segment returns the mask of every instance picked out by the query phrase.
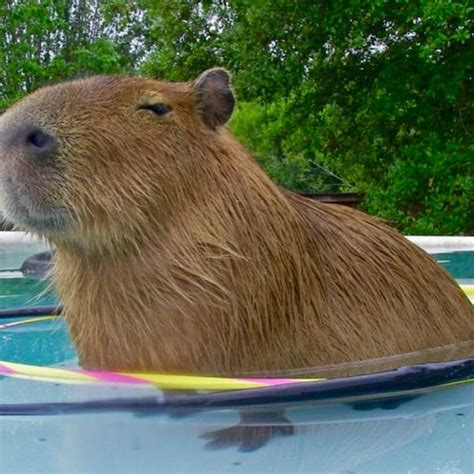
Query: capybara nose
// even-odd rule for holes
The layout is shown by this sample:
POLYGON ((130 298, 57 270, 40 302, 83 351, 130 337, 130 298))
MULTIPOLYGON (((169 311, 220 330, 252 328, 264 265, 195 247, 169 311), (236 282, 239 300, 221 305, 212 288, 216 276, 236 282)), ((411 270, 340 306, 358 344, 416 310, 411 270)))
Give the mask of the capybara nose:
POLYGON ((27 156, 34 158, 46 157, 56 149, 56 142, 54 138, 37 127, 28 127, 20 131, 19 131, 15 141, 21 146, 25 147, 27 156))
POLYGON ((56 149, 56 141, 54 137, 40 129, 38 126, 28 125, 19 126, 19 127, 0 129, 0 148, 2 151, 0 158, 3 156, 7 158, 11 156, 11 153, 16 153, 20 152, 22 156, 28 159, 42 159, 50 157, 56 149))

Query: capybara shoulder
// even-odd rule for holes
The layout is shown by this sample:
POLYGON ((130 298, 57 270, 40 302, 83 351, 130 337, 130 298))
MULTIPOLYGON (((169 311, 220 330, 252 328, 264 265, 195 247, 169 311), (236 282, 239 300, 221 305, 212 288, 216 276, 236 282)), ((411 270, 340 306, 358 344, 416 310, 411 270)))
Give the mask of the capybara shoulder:
POLYGON ((473 311, 470 303, 447 273, 428 255, 373 217, 342 207, 316 203, 276 187, 225 126, 236 104, 228 72, 218 68, 207 71, 191 83, 172 83, 143 78, 97 76, 43 88, 15 104, 0 117, 0 187, 5 214, 16 226, 47 238, 56 247, 54 277, 82 366, 105 369, 162 371, 188 373, 240 374, 298 370, 382 358, 396 365, 400 355, 408 353, 409 361, 435 359, 418 353, 447 348, 441 357, 473 355, 473 311))

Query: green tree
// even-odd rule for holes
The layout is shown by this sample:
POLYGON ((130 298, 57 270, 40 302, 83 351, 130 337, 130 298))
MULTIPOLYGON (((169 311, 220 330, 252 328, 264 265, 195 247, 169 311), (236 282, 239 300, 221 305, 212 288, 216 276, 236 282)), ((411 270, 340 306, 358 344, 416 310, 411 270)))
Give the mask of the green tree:
POLYGON ((328 184, 314 173, 320 164, 366 193, 365 209, 395 222, 406 232, 435 233, 465 233, 473 231, 472 209, 473 183, 471 176, 473 142, 472 135, 474 114, 472 93, 474 56, 472 25, 473 8, 468 1, 405 0, 345 1, 324 2, 279 0, 256 2, 245 0, 189 1, 167 0, 143 3, 152 25, 147 34, 155 48, 143 70, 168 79, 189 79, 207 67, 219 64, 234 70, 236 88, 242 104, 231 125, 238 136, 247 143, 272 176, 282 184, 297 190, 311 190, 328 184))
POLYGON ((140 49, 141 45, 136 18, 138 11, 128 2, 123 1, 103 2, 99 0, 3 0, 0 4, 0 109, 13 101, 43 84, 91 73, 116 73, 124 71, 131 72, 143 53, 140 49), (135 38, 135 48, 130 46, 135 38))

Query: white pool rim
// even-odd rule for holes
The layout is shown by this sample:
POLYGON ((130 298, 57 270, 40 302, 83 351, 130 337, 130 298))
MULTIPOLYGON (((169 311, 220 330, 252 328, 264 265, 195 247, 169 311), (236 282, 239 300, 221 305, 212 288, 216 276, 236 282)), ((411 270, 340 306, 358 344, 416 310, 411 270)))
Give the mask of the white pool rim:
POLYGON ((406 236, 406 238, 427 252, 432 254, 449 252, 464 251, 474 251, 474 236, 406 236))

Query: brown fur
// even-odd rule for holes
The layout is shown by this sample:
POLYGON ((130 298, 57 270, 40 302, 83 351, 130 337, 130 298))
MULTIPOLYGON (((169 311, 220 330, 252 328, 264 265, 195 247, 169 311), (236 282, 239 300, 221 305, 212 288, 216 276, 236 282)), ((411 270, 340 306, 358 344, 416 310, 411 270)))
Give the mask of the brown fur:
MULTIPOLYGON (((47 237, 57 248, 55 278, 82 366, 122 370, 148 370, 185 373, 234 374, 292 370, 380 358, 464 342, 462 349, 449 353, 449 357, 473 355, 474 323, 472 306, 451 278, 425 253, 378 220, 355 210, 310 201, 276 187, 225 127, 211 128, 204 123, 194 84, 121 77, 97 77, 42 89, 7 111, 0 121, 0 131, 33 120, 60 142, 55 165, 29 163, 20 152, 10 152, 0 171, 14 182, 18 193, 24 194, 25 205, 43 219, 48 212, 49 227, 38 227, 7 208, 7 213, 18 225, 47 237), (141 103, 157 101, 171 105, 174 111, 163 118, 135 108, 141 103)), ((0 147, 0 160, 8 152, 0 147)), ((420 360, 416 354, 409 361, 420 360)))

